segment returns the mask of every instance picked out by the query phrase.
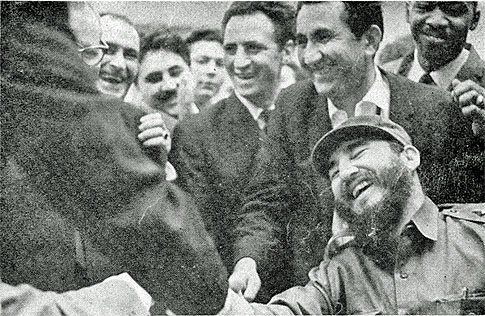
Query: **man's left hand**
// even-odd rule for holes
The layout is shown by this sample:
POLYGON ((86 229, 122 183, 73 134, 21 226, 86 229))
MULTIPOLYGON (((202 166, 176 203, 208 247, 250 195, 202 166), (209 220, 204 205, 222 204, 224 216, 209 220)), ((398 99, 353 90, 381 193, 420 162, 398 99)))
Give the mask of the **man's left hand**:
POLYGON ((462 82, 455 78, 452 83, 452 94, 454 101, 460 105, 463 116, 472 117, 473 121, 472 127, 475 135, 480 135, 481 137, 485 137, 485 88, 482 87, 477 83, 471 80, 467 80, 462 82))
POLYGON ((164 123, 160 113, 151 113, 144 116, 140 119, 141 124, 139 126, 139 130, 142 131, 138 135, 139 140, 142 141, 143 145, 147 147, 161 147, 166 150, 167 154, 171 148, 171 140, 170 133, 164 123))

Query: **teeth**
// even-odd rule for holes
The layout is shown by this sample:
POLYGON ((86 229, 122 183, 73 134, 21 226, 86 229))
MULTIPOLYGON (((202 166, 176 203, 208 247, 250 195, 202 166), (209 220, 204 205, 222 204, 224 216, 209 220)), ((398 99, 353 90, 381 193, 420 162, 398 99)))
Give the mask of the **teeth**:
POLYGON ((363 190, 369 186, 370 186, 370 183, 366 182, 368 181, 364 181, 359 184, 353 189, 352 194, 354 198, 357 198, 363 190))
POLYGON ((106 81, 113 83, 119 83, 123 82, 123 79, 119 77, 116 77, 108 75, 103 75, 100 77, 106 81))
POLYGON ((248 74, 236 74, 237 77, 244 80, 252 79, 255 76, 248 74))

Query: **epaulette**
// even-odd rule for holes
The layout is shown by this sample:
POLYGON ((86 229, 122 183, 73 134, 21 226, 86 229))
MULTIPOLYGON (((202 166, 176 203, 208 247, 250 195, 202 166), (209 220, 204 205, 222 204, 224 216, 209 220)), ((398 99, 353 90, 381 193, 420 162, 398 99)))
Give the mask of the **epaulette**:
POLYGON ((440 213, 444 215, 444 216, 448 216, 460 219, 481 223, 485 223, 485 203, 471 203, 469 204, 443 204, 438 206, 440 213))

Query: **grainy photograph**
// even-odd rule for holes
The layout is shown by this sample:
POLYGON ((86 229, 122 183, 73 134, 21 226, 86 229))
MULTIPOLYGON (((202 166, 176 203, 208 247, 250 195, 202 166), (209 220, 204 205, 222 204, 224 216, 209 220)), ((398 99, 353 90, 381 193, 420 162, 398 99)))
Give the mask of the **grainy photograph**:
POLYGON ((438 315, 485 314, 485 21, 485 1, 277 1, 1 1, 0 128, 1 201, 0 220, 0 315, 292 315, 363 314, 427 314, 438 315))

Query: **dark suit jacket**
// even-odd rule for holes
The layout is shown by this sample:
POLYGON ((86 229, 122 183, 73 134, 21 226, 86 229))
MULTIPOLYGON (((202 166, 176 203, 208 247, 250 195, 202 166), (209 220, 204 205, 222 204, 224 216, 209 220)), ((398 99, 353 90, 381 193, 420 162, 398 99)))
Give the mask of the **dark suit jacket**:
MULTIPOLYGON (((476 51, 473 46, 468 44, 466 47, 470 52, 467 60, 460 70, 456 76, 456 78, 462 81, 470 79, 478 83, 483 87, 485 87, 485 63, 480 57, 476 51)), ((407 76, 411 68, 414 57, 414 51, 415 50, 411 51, 403 57, 396 60, 385 63, 382 67, 387 71, 398 74, 403 76, 407 76)), ((451 84, 450 87, 446 87, 449 91, 451 88, 451 84)))
MULTIPOLYGON (((172 148, 169 159, 177 171, 178 175, 177 183, 192 194, 197 203, 208 230, 212 234, 222 258, 229 270, 232 270, 234 262, 233 250, 234 244, 234 231, 238 221, 237 214, 242 205, 242 197, 247 186, 255 171, 258 159, 258 154, 262 141, 260 131, 257 124, 245 106, 239 101, 235 95, 231 94, 228 98, 222 100, 213 106, 182 121, 174 130, 172 148)), ((263 270, 262 277, 266 280, 263 270)), ((270 294, 275 294, 275 290, 270 294)))
MULTIPOLYGON (((238 234, 236 258, 248 255, 256 259, 260 266, 270 268, 270 262, 279 260, 283 257, 293 262, 294 278, 293 282, 304 285, 308 280, 306 273, 322 259, 325 245, 331 233, 331 220, 333 209, 333 198, 328 180, 319 178, 312 169, 310 158, 311 151, 316 141, 331 129, 326 97, 318 95, 311 82, 300 82, 281 92, 276 104, 276 109, 268 130, 268 138, 263 148, 266 152, 264 156, 266 160, 251 183, 250 188, 240 215, 243 220, 237 228, 238 234), (284 253, 278 253, 278 248, 290 247, 291 251, 284 253)), ((390 118, 404 127, 412 137, 416 146, 422 152, 422 166, 419 171, 424 185, 432 199, 444 202, 455 189, 461 179, 450 178, 448 174, 462 172, 463 164, 456 163, 460 152, 475 153, 475 167, 484 165, 483 142, 479 148, 478 140, 473 138, 470 122, 463 118, 458 108, 453 104, 450 96, 442 90, 413 82, 395 75, 384 73, 390 84, 390 118)), ((470 191, 459 192, 466 196, 470 191)), ((476 186, 480 186, 477 182, 472 182, 476 186)))
POLYGON ((28 283, 42 290, 67 291, 98 282, 110 275, 126 271, 160 303, 160 311, 167 307, 179 314, 206 314, 216 312, 222 308, 227 291, 226 271, 211 239, 205 228, 192 200, 174 184, 165 182, 163 151, 150 156, 137 139, 139 120, 144 113, 121 101, 99 95, 95 88, 95 73, 81 62, 74 43, 63 34, 41 24, 10 17, 2 20, 2 28, 10 31, 1 38, 2 142, 2 187, 0 221, 1 260, 0 265, 2 281, 12 284, 28 283))

